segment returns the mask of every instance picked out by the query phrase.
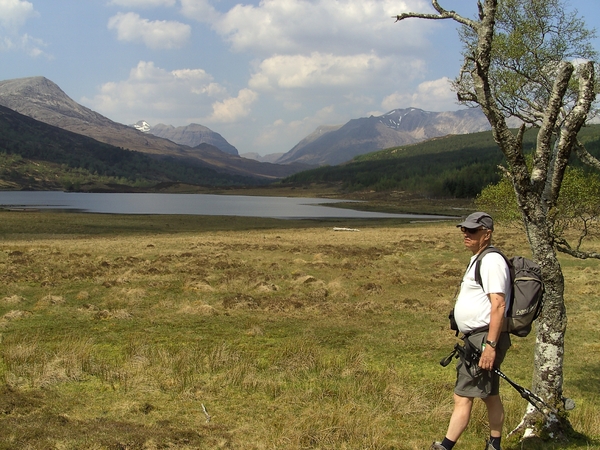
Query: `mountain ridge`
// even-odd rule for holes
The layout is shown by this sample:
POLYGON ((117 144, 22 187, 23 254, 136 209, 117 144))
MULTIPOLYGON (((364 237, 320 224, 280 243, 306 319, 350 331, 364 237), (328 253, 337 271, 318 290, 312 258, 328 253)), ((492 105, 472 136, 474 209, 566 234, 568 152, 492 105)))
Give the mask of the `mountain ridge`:
POLYGON ((411 144, 446 135, 470 133, 489 130, 489 124, 481 111, 477 109, 467 109, 445 112, 433 112, 415 108, 394 109, 382 115, 353 119, 342 125, 323 125, 307 136, 286 153, 261 156, 248 154, 248 158, 240 157, 237 149, 229 144, 222 136, 199 124, 192 124, 182 127, 160 124, 154 127, 142 120, 133 126, 120 124, 74 101, 53 82, 43 77, 32 77, 19 79, 0 81, 0 104, 35 119, 97 140, 114 146, 162 157, 168 156, 222 171, 272 180, 282 178, 312 167, 343 164, 360 155, 387 148, 411 144))
POLYGON ((159 157, 112 146, 82 135, 37 120, 0 105, 0 190, 68 190, 122 192, 140 192, 146 189, 153 190, 161 186, 183 184, 194 186, 235 186, 265 184, 255 177, 247 177, 219 172, 209 167, 188 164, 184 161, 168 157, 159 157))
POLYGON ((307 168, 302 165, 281 165, 258 162, 223 152, 216 147, 208 144, 201 144, 192 148, 154 135, 143 133, 129 126, 118 123, 72 100, 58 85, 43 76, 0 81, 0 105, 37 120, 75 133, 90 137, 96 140, 113 146, 161 157, 170 157, 186 161, 190 163, 212 168, 219 171, 271 180, 281 178, 307 168))
POLYGON ((170 140, 178 144, 185 145, 193 148, 203 143, 206 143, 214 146, 225 153, 233 155, 239 156, 238 150, 232 145, 220 134, 200 124, 194 123, 184 126, 177 127, 160 123, 155 125, 151 125, 143 119, 131 126, 144 133, 148 133, 166 139, 170 140))
POLYGON ((353 119, 342 125, 321 126, 276 161, 276 163, 283 164, 298 162, 314 165, 335 165, 345 163, 357 156, 375 151, 398 146, 417 143, 433 138, 454 134, 464 134, 490 130, 488 121, 479 109, 465 109, 456 111, 432 112, 413 107, 402 109, 394 109, 380 116, 373 116, 353 119))

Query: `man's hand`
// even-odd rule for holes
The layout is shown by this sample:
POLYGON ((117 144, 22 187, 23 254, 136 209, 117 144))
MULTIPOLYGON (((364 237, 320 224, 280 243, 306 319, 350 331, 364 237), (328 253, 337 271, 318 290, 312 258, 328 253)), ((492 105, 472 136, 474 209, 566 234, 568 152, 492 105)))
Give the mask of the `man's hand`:
POLYGON ((478 365, 481 369, 490 371, 493 370, 496 353, 495 349, 488 345, 486 345, 481 355, 478 365))

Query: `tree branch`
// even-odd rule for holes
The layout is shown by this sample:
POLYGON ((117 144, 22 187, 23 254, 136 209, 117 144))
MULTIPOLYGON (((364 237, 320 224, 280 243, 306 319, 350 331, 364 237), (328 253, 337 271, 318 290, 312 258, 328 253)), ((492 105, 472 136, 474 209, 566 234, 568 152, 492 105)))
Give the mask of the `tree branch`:
POLYGON ((556 250, 562 253, 564 253, 576 258, 581 259, 600 259, 600 253, 594 252, 587 252, 576 250, 574 250, 567 246, 562 245, 557 243, 556 246, 556 250))
POLYGON ((518 133, 516 138, 517 140, 517 146, 518 144, 521 148, 523 145, 523 141, 524 135, 527 130, 527 126, 526 124, 522 124, 519 128, 518 133))
POLYGON ((459 102, 463 103, 467 102, 478 103, 478 101, 477 97, 474 93, 468 92, 458 92, 457 94, 457 98, 459 102))
POLYGON ((587 150, 580 141, 577 141, 575 145, 575 152, 579 159, 585 164, 600 171, 600 161, 588 152, 587 150))
POLYGON ((396 18, 396 22, 409 18, 417 18, 435 20, 451 19, 474 29, 478 28, 478 22, 468 19, 453 11, 446 10, 440 6, 438 0, 432 0, 432 5, 438 14, 419 13, 409 12, 400 14, 396 16, 392 16, 392 18, 396 18))
POLYGON ((595 75, 594 62, 588 61, 579 68, 579 89, 576 103, 571 113, 565 122, 565 128, 571 133, 578 131, 585 123, 587 116, 596 97, 595 86, 595 75))
MULTIPOLYGON (((595 98, 595 86, 594 63, 590 61, 579 67, 579 89, 575 106, 565 120, 564 125, 561 130, 558 143, 558 152, 555 159, 555 165, 552 182, 552 205, 556 202, 570 155, 577 142, 577 134, 585 122, 587 115, 595 98)), ((565 80, 565 84, 568 84, 569 80, 565 80)))
MULTIPOLYGON (((535 152, 531 177, 532 184, 540 190, 544 188, 549 180, 547 179, 548 169, 551 163, 552 149, 552 139, 556 129, 556 125, 563 103, 563 99, 568 87, 574 68, 572 64, 567 62, 562 62, 558 68, 556 78, 546 110, 543 122, 538 132, 537 139, 537 147, 535 152)), ((553 169, 554 178, 548 190, 546 190, 548 205, 553 207, 558 197, 558 190, 560 187, 560 181, 557 188, 555 179, 562 181, 562 172, 558 174, 560 178, 556 178, 557 175, 553 169)))

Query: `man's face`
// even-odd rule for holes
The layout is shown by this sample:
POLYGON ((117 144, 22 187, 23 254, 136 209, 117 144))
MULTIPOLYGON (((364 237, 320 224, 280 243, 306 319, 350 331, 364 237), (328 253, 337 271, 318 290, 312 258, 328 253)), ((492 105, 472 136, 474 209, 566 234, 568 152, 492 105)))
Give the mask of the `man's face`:
POLYGON ((490 240, 491 234, 491 230, 486 229, 481 227, 474 229, 462 227, 461 226, 460 230, 463 234, 463 238, 465 246, 474 254, 478 253, 482 249, 488 246, 490 240))

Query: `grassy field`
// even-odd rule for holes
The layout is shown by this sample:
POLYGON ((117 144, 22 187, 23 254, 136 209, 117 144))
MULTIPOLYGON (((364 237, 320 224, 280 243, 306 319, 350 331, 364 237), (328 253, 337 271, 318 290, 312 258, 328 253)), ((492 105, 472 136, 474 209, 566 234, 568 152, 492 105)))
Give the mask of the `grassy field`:
MULTIPOLYGON (((424 449, 443 436, 452 407, 453 368, 437 364, 457 342, 446 321, 452 299, 469 256, 453 223, 403 223, 394 221, 326 222, 186 216, 124 216, 0 211, 0 449, 424 449), (333 227, 359 228, 358 232, 333 231, 333 227)), ((549 445, 505 441, 504 449, 600 448, 600 378, 597 293, 599 262, 561 259, 567 283, 566 299, 569 317, 565 364, 565 394, 577 402, 570 418, 580 437, 569 444, 549 445)), ((528 387, 531 378, 533 338, 515 338, 503 369, 512 379, 528 387)), ((484 407, 478 402, 471 425, 456 449, 480 449, 487 434, 484 407)), ((527 404, 506 382, 500 388, 507 410, 506 431, 517 426, 527 404)), ((521 232, 498 227, 495 243, 509 254, 528 254, 521 232)))

